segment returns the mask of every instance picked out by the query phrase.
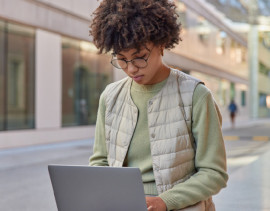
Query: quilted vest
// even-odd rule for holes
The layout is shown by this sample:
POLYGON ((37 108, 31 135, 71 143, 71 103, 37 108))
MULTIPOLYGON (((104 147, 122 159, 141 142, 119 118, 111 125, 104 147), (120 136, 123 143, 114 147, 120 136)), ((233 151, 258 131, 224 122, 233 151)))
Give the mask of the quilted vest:
MULTIPOLYGON (((153 170, 158 193, 161 193, 172 188, 176 184, 183 182, 196 172, 194 163, 195 151, 195 143, 191 131, 192 103, 193 92, 200 81, 178 70, 172 69, 166 83, 159 93, 148 101, 148 121, 150 145, 153 165, 153 170)), ((138 115, 138 110, 132 100, 130 92, 132 82, 132 78, 126 78, 107 86, 104 93, 106 109, 105 114, 105 132, 107 152, 107 157, 109 165, 113 167, 122 167, 136 126, 138 115)))

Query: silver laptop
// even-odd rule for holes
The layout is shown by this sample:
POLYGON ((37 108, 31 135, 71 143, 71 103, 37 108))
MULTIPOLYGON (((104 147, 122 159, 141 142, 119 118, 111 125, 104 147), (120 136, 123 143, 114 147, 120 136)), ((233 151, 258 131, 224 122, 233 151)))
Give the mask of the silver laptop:
POLYGON ((48 165, 48 168, 53 188, 57 206, 59 211, 128 211, 146 211, 147 209, 141 176, 139 168, 126 168, 104 167, 74 166, 48 165))

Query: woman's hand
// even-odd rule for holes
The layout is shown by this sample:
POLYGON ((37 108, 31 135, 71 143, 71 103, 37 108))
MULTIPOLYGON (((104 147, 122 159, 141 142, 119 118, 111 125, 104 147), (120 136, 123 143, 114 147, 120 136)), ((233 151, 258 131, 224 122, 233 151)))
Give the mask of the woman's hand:
POLYGON ((166 205, 163 200, 159 197, 146 197, 146 202, 148 211, 166 211, 167 209, 166 205))

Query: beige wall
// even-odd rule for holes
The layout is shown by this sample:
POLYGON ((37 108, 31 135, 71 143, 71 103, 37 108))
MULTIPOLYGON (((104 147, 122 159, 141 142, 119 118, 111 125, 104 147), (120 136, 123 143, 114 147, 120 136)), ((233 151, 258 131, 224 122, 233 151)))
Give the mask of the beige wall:
POLYGON ((258 91, 261 92, 266 93, 270 95, 270 78, 260 73, 258 75, 258 82, 259 80, 258 87, 258 91))
POLYGON ((221 70, 228 73, 242 78, 246 80, 248 79, 248 67, 246 62, 242 63, 238 63, 235 61, 235 57, 230 51, 232 50, 229 45, 230 44, 225 45, 225 53, 219 56, 216 52, 216 39, 217 33, 216 31, 212 31, 209 36, 209 42, 208 40, 209 45, 204 45, 199 39, 197 32, 192 30, 184 30, 183 37, 183 41, 172 51, 178 54, 200 62, 213 67, 221 70))
POLYGON ((260 62, 261 60, 264 64, 265 65, 270 68, 270 51, 265 48, 260 42, 259 44, 259 54, 260 62))
POLYGON ((43 3, 49 4, 75 14, 79 16, 81 16, 85 18, 90 18, 90 16, 97 6, 99 5, 100 1, 99 2, 96 0, 61 0, 37 0, 43 3))
MULTIPOLYGON (((260 91, 266 93, 270 95, 270 75, 268 78, 267 76, 260 73, 258 75, 258 82, 259 80, 258 87, 258 91, 260 91)), ((270 51, 265 48, 260 42, 259 44, 259 56, 260 60, 264 65, 270 69, 270 51)))
MULTIPOLYGON (((30 1, 26 0, 0 0, 0 17, 5 19, 28 25, 45 30, 50 31, 84 40, 90 40, 89 33, 89 24, 90 20, 89 15, 87 18, 83 16, 72 13, 57 7, 53 4, 47 4, 41 1, 37 1, 33 0, 30 1)), ((60 1, 57 0, 56 2, 64 3, 64 0, 60 1)), ((95 1, 90 0, 91 6, 95 1)), ((85 7, 85 10, 88 10, 88 7, 85 7)), ((81 2, 81 0, 77 2, 81 2)), ((73 9, 75 10, 75 6, 73 9)))

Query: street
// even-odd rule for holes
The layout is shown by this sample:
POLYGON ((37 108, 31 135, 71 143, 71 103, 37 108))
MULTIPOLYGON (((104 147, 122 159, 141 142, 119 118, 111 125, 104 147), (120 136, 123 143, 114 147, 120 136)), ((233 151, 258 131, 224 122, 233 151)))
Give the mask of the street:
MULTIPOLYGON (((0 150, 0 211, 57 211, 50 180, 47 168, 48 164, 88 165, 88 159, 92 152, 93 140, 76 141, 37 146, 0 150)), ((265 136, 270 136, 269 127, 268 123, 264 123, 255 127, 249 126, 245 128, 229 130, 224 131, 224 137, 235 135, 239 136, 246 135, 244 139, 233 141, 225 141, 227 153, 228 170, 230 178, 227 188, 221 191, 214 199, 218 211, 232 211, 247 210, 254 211, 265 210, 270 210, 270 203, 266 199, 267 194, 270 195, 270 182, 265 178, 270 178, 270 172, 265 170, 269 169, 270 155, 270 141, 253 141, 252 136, 257 135, 256 130, 265 136), (241 195, 245 186, 248 192, 249 189, 255 181, 250 179, 255 171, 261 177, 257 179, 256 185, 260 185, 254 192, 245 199, 245 195, 241 195), (249 202, 251 196, 254 197, 252 206, 244 204, 244 201, 249 202), (249 172, 247 168, 252 168, 254 172, 249 172), (258 203, 254 202, 259 197, 258 203), (253 194, 260 194, 257 197, 253 194)))

